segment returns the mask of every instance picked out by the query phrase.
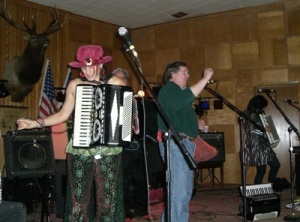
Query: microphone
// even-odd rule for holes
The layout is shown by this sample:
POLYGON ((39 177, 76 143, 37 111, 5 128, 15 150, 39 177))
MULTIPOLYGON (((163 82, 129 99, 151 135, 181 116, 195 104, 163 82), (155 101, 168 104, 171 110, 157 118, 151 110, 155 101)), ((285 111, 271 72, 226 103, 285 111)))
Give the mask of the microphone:
POLYGON ((258 91, 256 92, 261 93, 268 93, 275 92, 275 90, 271 89, 263 89, 261 88, 256 90, 258 91))
POLYGON ((127 48, 127 49, 131 51, 134 57, 138 58, 138 54, 135 50, 135 47, 131 42, 130 38, 128 34, 128 30, 124 27, 120 27, 118 31, 119 35, 124 39, 125 44, 127 48))
POLYGON ((291 103, 299 104, 299 102, 297 101, 292 100, 288 99, 286 99, 282 100, 286 103, 292 104, 291 103))
POLYGON ((219 82, 218 80, 209 80, 208 79, 207 84, 211 84, 219 82))

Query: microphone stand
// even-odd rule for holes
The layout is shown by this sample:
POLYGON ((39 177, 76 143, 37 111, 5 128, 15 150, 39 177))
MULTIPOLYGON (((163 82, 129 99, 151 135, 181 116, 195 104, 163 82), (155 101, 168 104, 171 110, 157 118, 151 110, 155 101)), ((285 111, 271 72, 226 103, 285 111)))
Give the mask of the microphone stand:
POLYGON ((222 96, 207 85, 205 89, 217 98, 227 105, 230 109, 234 111, 240 115, 240 139, 241 155, 242 161, 241 159, 242 165, 242 186, 243 206, 243 221, 246 222, 247 220, 247 211, 246 184, 246 172, 245 174, 246 168, 244 164, 245 162, 244 148, 244 144, 245 144, 243 135, 242 126, 245 122, 244 123, 245 119, 249 121, 258 129, 264 132, 265 132, 265 129, 250 118, 246 113, 241 111, 236 107, 233 105, 222 96))
POLYGON ((188 152, 186 148, 182 142, 178 132, 177 131, 171 123, 165 112, 160 104, 157 99, 157 97, 152 90, 149 84, 143 74, 143 73, 139 58, 138 59, 137 53, 135 53, 129 48, 125 46, 126 50, 126 51, 130 56, 134 62, 136 68, 137 68, 139 76, 142 80, 147 89, 150 93, 153 99, 154 103, 155 103, 162 118, 165 122, 166 126, 168 127, 168 131, 165 136, 166 140, 166 153, 165 157, 166 167, 166 189, 167 193, 165 213, 165 221, 166 221, 170 222, 171 220, 170 209, 171 203, 170 201, 171 197, 170 186, 171 188, 170 180, 171 176, 170 165, 169 152, 168 154, 169 149, 169 145, 171 138, 172 137, 178 146, 191 170, 193 170, 197 168, 197 166, 194 160, 188 152))
POLYGON ((300 110, 300 108, 297 106, 289 102, 288 104, 293 107, 297 109, 299 112, 300 110))
POLYGON ((300 217, 295 214, 294 192, 294 185, 295 187, 294 178, 293 154, 293 149, 292 142, 291 133, 293 130, 296 134, 298 138, 300 138, 300 134, 298 130, 286 115, 284 112, 275 100, 270 94, 268 91, 267 95, 274 104, 276 108, 277 108, 284 118, 289 125, 288 131, 289 133, 289 137, 290 149, 289 147, 290 155, 290 172, 291 188, 291 192, 292 210, 292 215, 285 216, 283 220, 286 221, 299 221, 300 219, 300 217))

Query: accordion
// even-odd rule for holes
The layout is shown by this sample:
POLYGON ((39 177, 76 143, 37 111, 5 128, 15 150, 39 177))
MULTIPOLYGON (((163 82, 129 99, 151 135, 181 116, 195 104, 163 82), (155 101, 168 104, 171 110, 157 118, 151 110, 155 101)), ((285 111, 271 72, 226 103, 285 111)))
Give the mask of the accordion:
MULTIPOLYGON (((247 219, 252 221, 270 218, 274 218, 279 216, 281 208, 280 197, 278 194, 274 193, 271 182, 266 184, 262 184, 250 185, 246 186, 246 194, 245 192, 246 198, 247 219)), ((243 188, 241 185, 240 189, 243 196, 243 188)))
POLYGON ((121 146, 129 145, 131 141, 132 129, 132 110, 133 92, 131 87, 127 86, 121 86, 105 84, 101 85, 80 84, 76 87, 75 98, 75 109, 73 127, 73 147, 87 148, 98 145, 121 146))
POLYGON ((269 127, 271 131, 270 132, 266 132, 268 139, 272 148, 274 148, 279 144, 280 140, 280 139, 275 126, 272 117, 270 115, 260 114, 260 118, 264 127, 269 127))

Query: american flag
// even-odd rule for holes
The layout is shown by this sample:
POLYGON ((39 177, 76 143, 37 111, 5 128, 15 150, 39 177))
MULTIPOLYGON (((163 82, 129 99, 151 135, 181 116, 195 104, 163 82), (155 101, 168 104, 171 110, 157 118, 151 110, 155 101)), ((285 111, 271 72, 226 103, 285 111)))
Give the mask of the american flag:
POLYGON ((54 88, 52 75, 51 68, 49 60, 47 60, 45 73, 42 87, 40 99, 39 104, 40 111, 39 112, 39 118, 44 118, 53 114, 57 112, 57 102, 55 98, 55 88, 54 88))

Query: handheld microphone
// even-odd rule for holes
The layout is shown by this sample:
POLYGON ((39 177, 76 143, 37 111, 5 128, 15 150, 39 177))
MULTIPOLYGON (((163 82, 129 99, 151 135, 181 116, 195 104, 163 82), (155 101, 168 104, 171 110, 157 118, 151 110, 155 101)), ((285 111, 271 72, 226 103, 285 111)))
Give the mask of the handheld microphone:
POLYGON ((219 82, 218 80, 209 80, 208 79, 207 84, 211 84, 219 82))
POLYGON ((128 34, 128 30, 124 27, 120 27, 118 31, 119 35, 124 39, 125 44, 129 51, 130 50, 132 52, 133 56, 137 58, 138 57, 138 53, 135 51, 135 47, 131 42, 130 38, 128 34))
POLYGON ((256 90, 258 91, 256 92, 261 93, 268 93, 275 92, 275 90, 271 89, 263 89, 261 88, 256 90))
POLYGON ((290 103, 299 104, 299 102, 297 101, 292 100, 288 99, 287 99, 282 100, 286 103, 292 104, 290 103))

